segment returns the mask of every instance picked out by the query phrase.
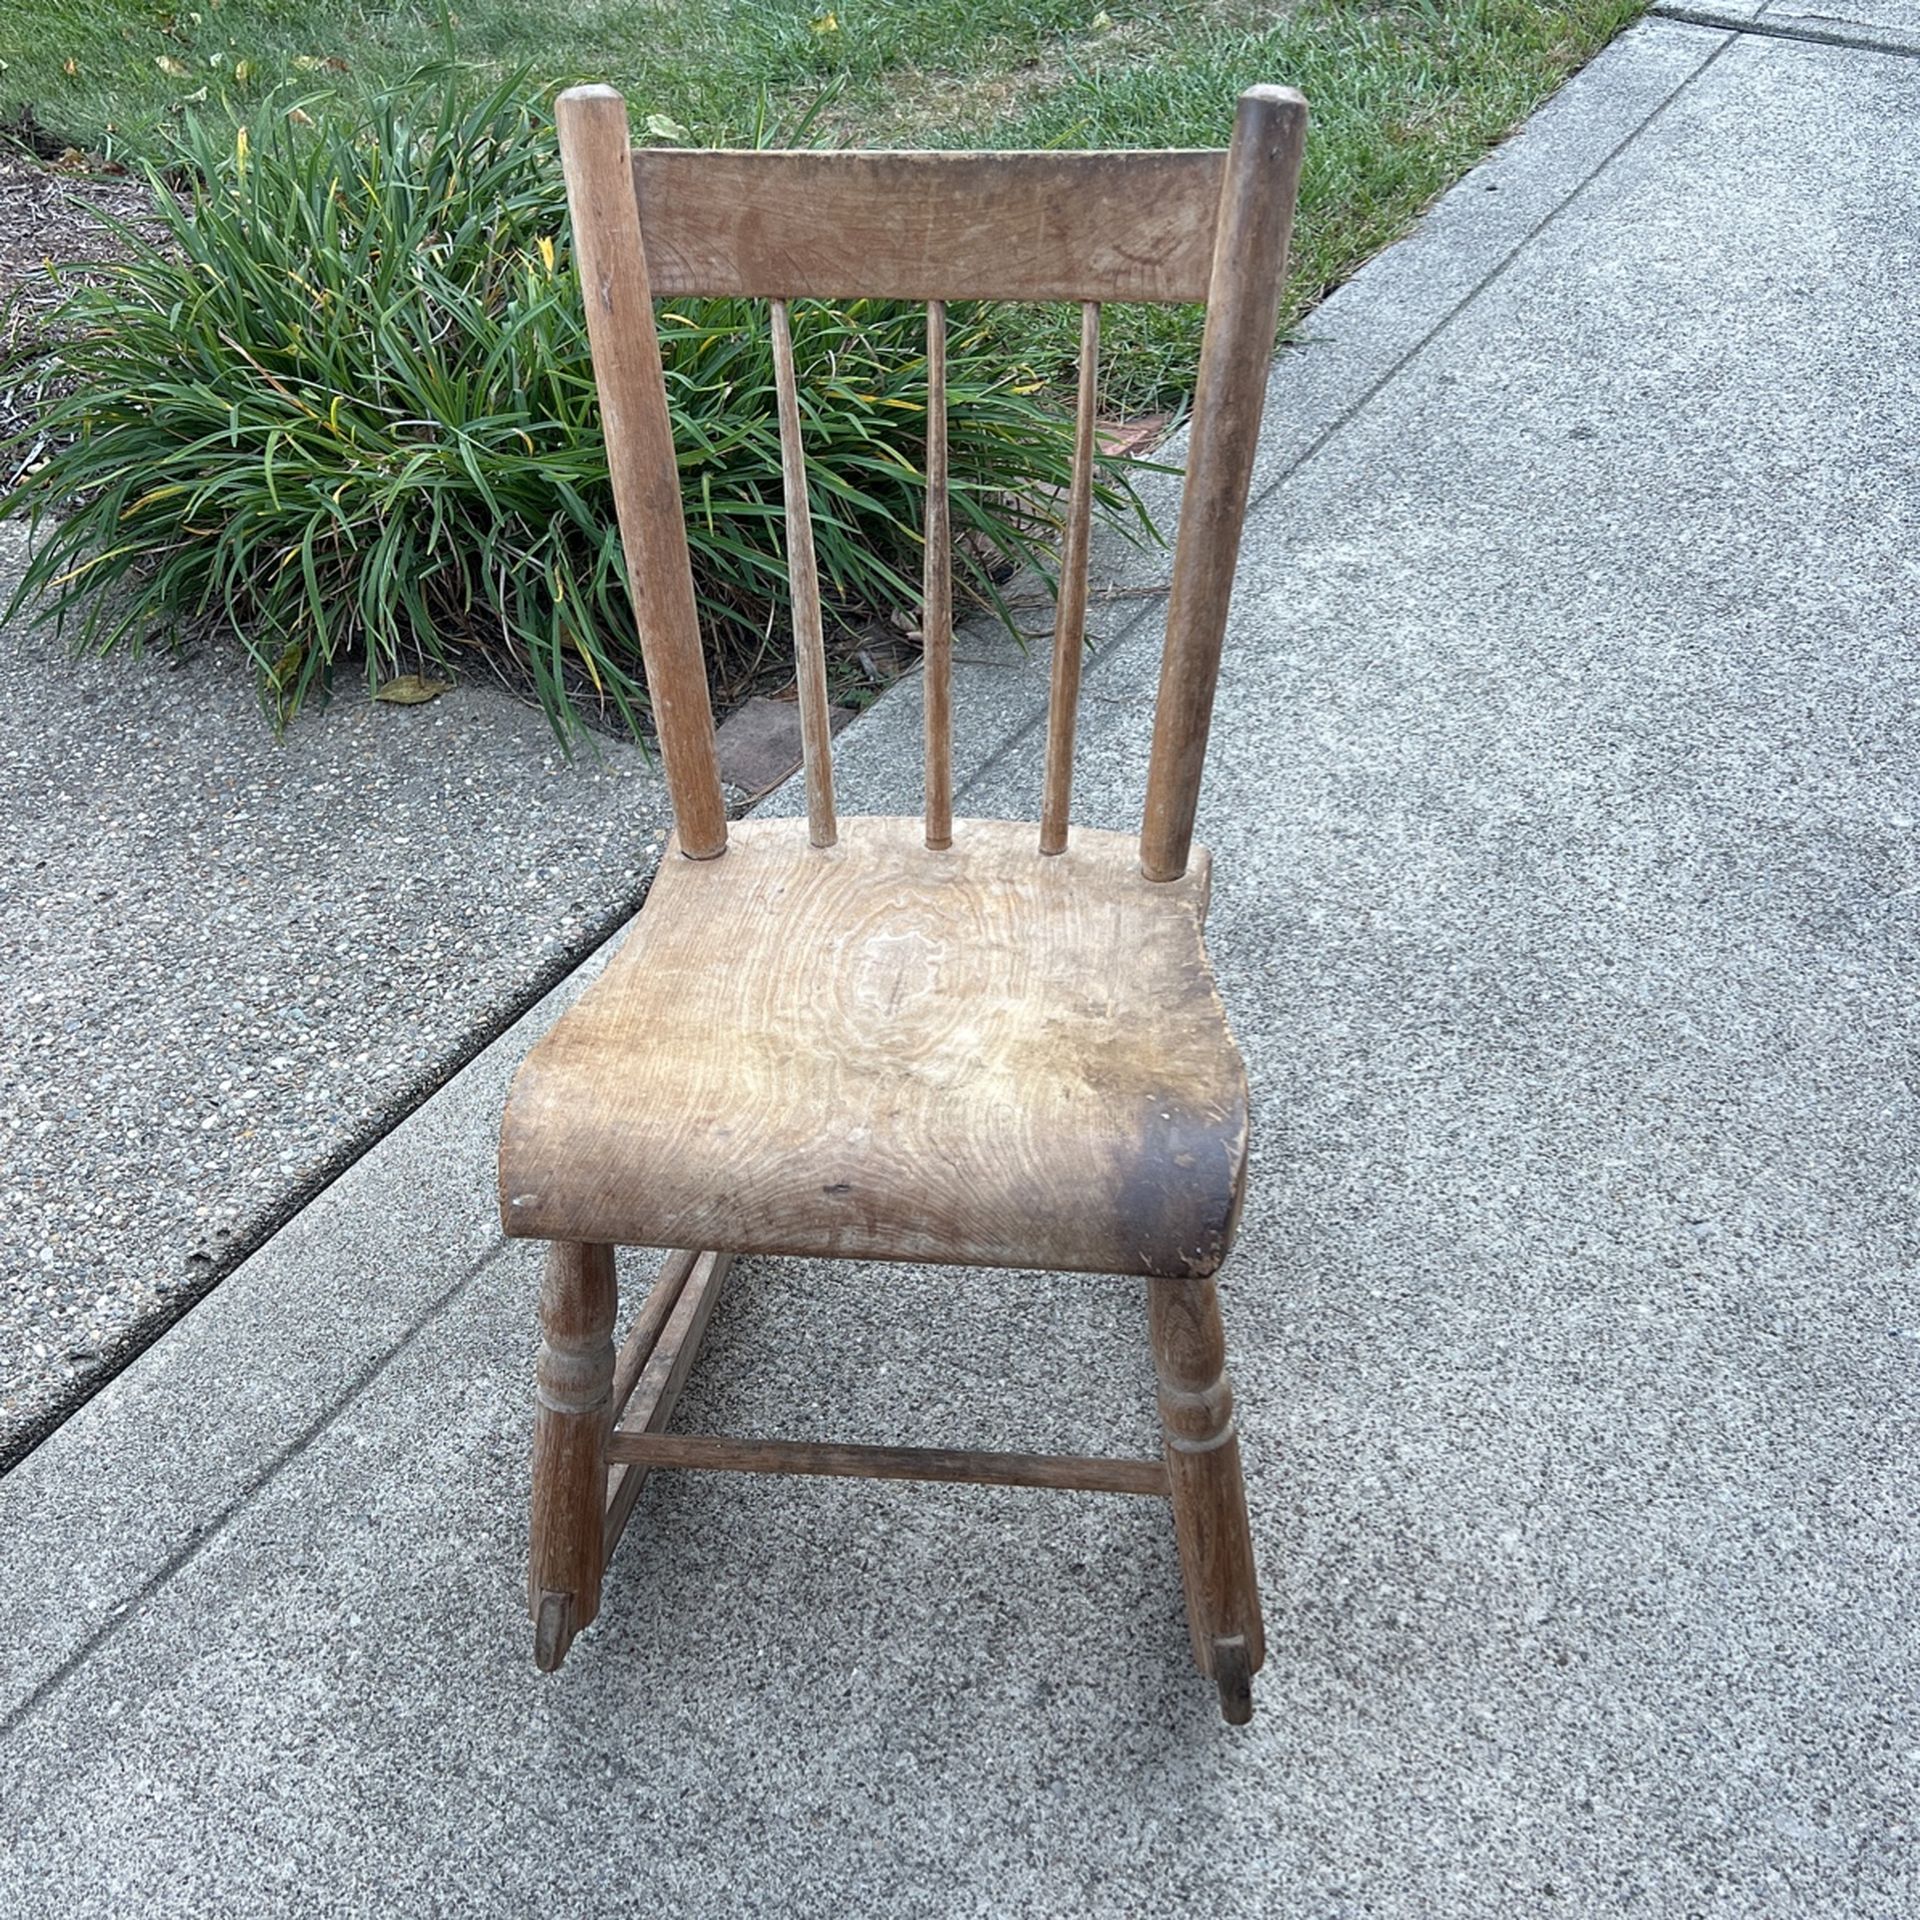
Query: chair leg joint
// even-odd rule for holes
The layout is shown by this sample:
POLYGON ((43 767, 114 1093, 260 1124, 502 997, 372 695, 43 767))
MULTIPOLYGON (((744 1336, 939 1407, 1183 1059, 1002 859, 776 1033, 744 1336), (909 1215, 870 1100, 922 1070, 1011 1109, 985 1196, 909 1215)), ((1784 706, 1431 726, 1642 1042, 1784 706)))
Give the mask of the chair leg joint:
POLYGON ((571 1644, 575 1631, 575 1596, 569 1592, 542 1591, 537 1597, 535 1609, 535 1657, 538 1670, 552 1673, 560 1667, 571 1644))

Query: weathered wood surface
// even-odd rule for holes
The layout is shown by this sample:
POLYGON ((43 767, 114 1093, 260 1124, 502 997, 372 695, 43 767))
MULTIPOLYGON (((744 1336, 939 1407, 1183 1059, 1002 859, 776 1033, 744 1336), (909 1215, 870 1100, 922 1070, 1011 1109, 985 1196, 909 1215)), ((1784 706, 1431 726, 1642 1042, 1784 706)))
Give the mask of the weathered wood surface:
POLYGON ((610 1441, 610 1458, 663 1468, 967 1483, 1166 1496, 1169 1489, 1166 1467, 1159 1461, 1086 1456, 839 1444, 661 1433, 619 1433, 610 1441))
POLYGON ((631 184, 629 132, 624 100, 612 88, 597 86, 568 89, 556 101, 556 122, 612 484, 652 711, 682 849, 697 860, 724 852, 727 826, 684 521, 680 477, 671 432, 647 269, 631 184))
POLYGON ((952 727, 951 704, 952 654, 952 558, 946 394, 946 312, 944 302, 930 302, 927 315, 928 377, 922 628, 923 661, 922 668, 925 844, 935 851, 950 846, 952 835, 952 727))
POLYGON ((1219 151, 1105 152, 781 152, 642 148, 632 154, 632 174, 655 294, 952 300, 1196 302, 1207 298, 1224 158, 1219 151))
POLYGON ((640 1376, 680 1298, 680 1294, 701 1255, 689 1250, 671 1250, 665 1255, 653 1285, 641 1305, 617 1354, 611 1412, 617 1422, 632 1396, 640 1376))
POLYGON ((1051 666, 1040 850, 1055 855, 1067 847, 1078 702, 1084 652, 1099 369, 1100 310, 1096 302, 1083 304, 1073 462, 1061 559, 1051 666))
POLYGON ((773 301, 770 315, 781 447, 789 580, 793 613, 794 656, 810 839, 818 847, 832 846, 837 836, 821 597, 815 552, 788 306, 785 301, 773 301))
POLYGON ((604 1444, 610 1421, 615 1358, 612 1340, 616 1303, 613 1249, 608 1245, 556 1241, 548 1250, 539 1303, 542 1338, 536 1362, 536 1407, 528 1603, 536 1623, 536 1660, 544 1670, 559 1666, 574 1635, 597 1615, 603 1563, 604 1444))
POLYGON ((1196 1663, 1218 1685, 1224 1716, 1240 1724, 1251 1716, 1250 1680, 1264 1660, 1263 1630, 1243 1484, 1232 1391, 1225 1372, 1225 1341, 1214 1280, 1154 1280, 1149 1289, 1149 1320, 1187 1610, 1196 1663))
POLYGON ((1247 1128, 1246 1083, 1204 955, 1205 858, 1174 886, 1144 880, 1132 836, 1081 830, 1063 855, 1040 857, 1028 823, 959 821, 948 852, 927 852, 919 820, 846 819, 834 849, 811 849, 800 821, 742 821, 724 863, 690 863, 669 847, 642 918, 609 969, 527 1059, 509 1099, 501 1151, 503 1218, 510 1234, 586 1236, 627 1243, 1125 1273, 1208 1274, 1224 1259, 1237 1214, 1247 1128))
MULTIPOLYGON (((688 1377, 732 1262, 732 1253, 708 1251, 684 1257, 690 1261, 669 1315, 646 1356, 621 1425, 610 1433, 605 1457, 611 1464, 619 1459, 610 1449, 622 1433, 664 1429, 688 1377)), ((602 1558, 609 1561, 627 1525, 647 1477, 646 1466, 631 1462, 610 1465, 606 1478, 602 1558)))
POLYGON ((1153 880, 1170 881, 1183 873, 1191 843, 1239 546, 1273 349, 1307 120, 1306 102, 1288 88, 1260 87, 1241 95, 1222 193, 1218 249, 1214 260, 1168 610, 1141 843, 1142 870, 1153 880))

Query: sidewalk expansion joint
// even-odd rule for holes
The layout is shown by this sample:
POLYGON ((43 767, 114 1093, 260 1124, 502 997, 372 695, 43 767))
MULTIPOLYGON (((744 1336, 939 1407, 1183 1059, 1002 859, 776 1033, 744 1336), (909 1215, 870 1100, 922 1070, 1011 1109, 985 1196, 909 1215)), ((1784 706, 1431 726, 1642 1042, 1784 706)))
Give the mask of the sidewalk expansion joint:
POLYGON ((1920 41, 1871 37, 1841 22, 1827 28, 1810 22, 1771 21, 1763 17, 1743 18, 1721 13, 1710 6, 1692 7, 1684 5, 1655 4, 1648 17, 1721 30, 1735 35, 1770 38, 1815 46, 1859 51, 1897 58, 1920 58, 1920 41))
POLYGON ((447 1087, 501 1037, 575 973, 640 912, 654 877, 648 870, 636 890, 614 902, 575 939, 540 964, 490 1013, 457 1039, 448 1054, 398 1090, 382 1110, 313 1165, 246 1224, 210 1267, 160 1308, 123 1330, 107 1347, 98 1366, 77 1381, 19 1436, 0 1445, 0 1478, 14 1470, 100 1392, 131 1367, 344 1176, 447 1087))
POLYGON ((238 1512, 269 1487, 381 1378, 391 1364, 412 1347, 513 1243, 501 1234, 434 1298, 424 1313, 396 1340, 353 1374, 345 1388, 261 1466, 148 1577, 0 1719, 0 1743, 4 1741, 118 1633, 141 1613, 148 1603, 223 1533, 238 1512))

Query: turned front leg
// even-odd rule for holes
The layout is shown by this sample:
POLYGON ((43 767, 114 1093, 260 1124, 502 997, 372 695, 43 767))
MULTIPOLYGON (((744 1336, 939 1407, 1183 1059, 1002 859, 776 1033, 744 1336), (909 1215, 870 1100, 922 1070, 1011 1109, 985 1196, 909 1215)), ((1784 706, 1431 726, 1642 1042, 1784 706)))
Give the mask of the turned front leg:
POLYGON ((1264 1640, 1230 1384, 1226 1376, 1224 1333, 1213 1279, 1155 1279, 1150 1283, 1149 1314, 1169 1479, 1189 1623, 1197 1665, 1218 1684, 1224 1716, 1239 1723, 1251 1715, 1250 1680, 1264 1658, 1264 1640))
POLYGON ((536 1626, 536 1662, 545 1671, 559 1667, 572 1638, 597 1615, 604 1558, 603 1527, 607 1491, 606 1442, 610 1420, 615 1358, 612 1336, 617 1309, 613 1248, 603 1245, 554 1242, 547 1255, 539 1303, 541 1339, 536 1368, 536 1410, 529 1601, 536 1626))

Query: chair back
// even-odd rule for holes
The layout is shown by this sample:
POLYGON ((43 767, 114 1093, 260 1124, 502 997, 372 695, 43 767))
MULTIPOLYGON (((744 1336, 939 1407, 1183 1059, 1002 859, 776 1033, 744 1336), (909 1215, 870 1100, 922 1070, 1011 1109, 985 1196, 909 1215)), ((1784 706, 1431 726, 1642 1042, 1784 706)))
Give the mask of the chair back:
POLYGON ((652 300, 672 296, 741 296, 770 302, 810 839, 828 847, 836 837, 823 633, 789 319, 792 299, 871 297, 926 303, 928 340, 927 479, 923 597, 926 845, 941 850, 952 841, 951 661, 952 601, 945 380, 947 301, 1078 302, 1082 320, 1074 451, 1055 626, 1039 851, 1065 849, 1087 593, 1101 305, 1108 302, 1205 303, 1208 311, 1194 404, 1141 838, 1141 869, 1151 880, 1177 880, 1186 868, 1285 267, 1306 123, 1305 101, 1287 88, 1257 87, 1240 96, 1231 146, 1223 151, 972 153, 633 150, 624 102, 612 88, 594 86, 563 92, 555 112, 614 491, 651 702, 683 854, 707 859, 725 852, 727 824, 652 300))

